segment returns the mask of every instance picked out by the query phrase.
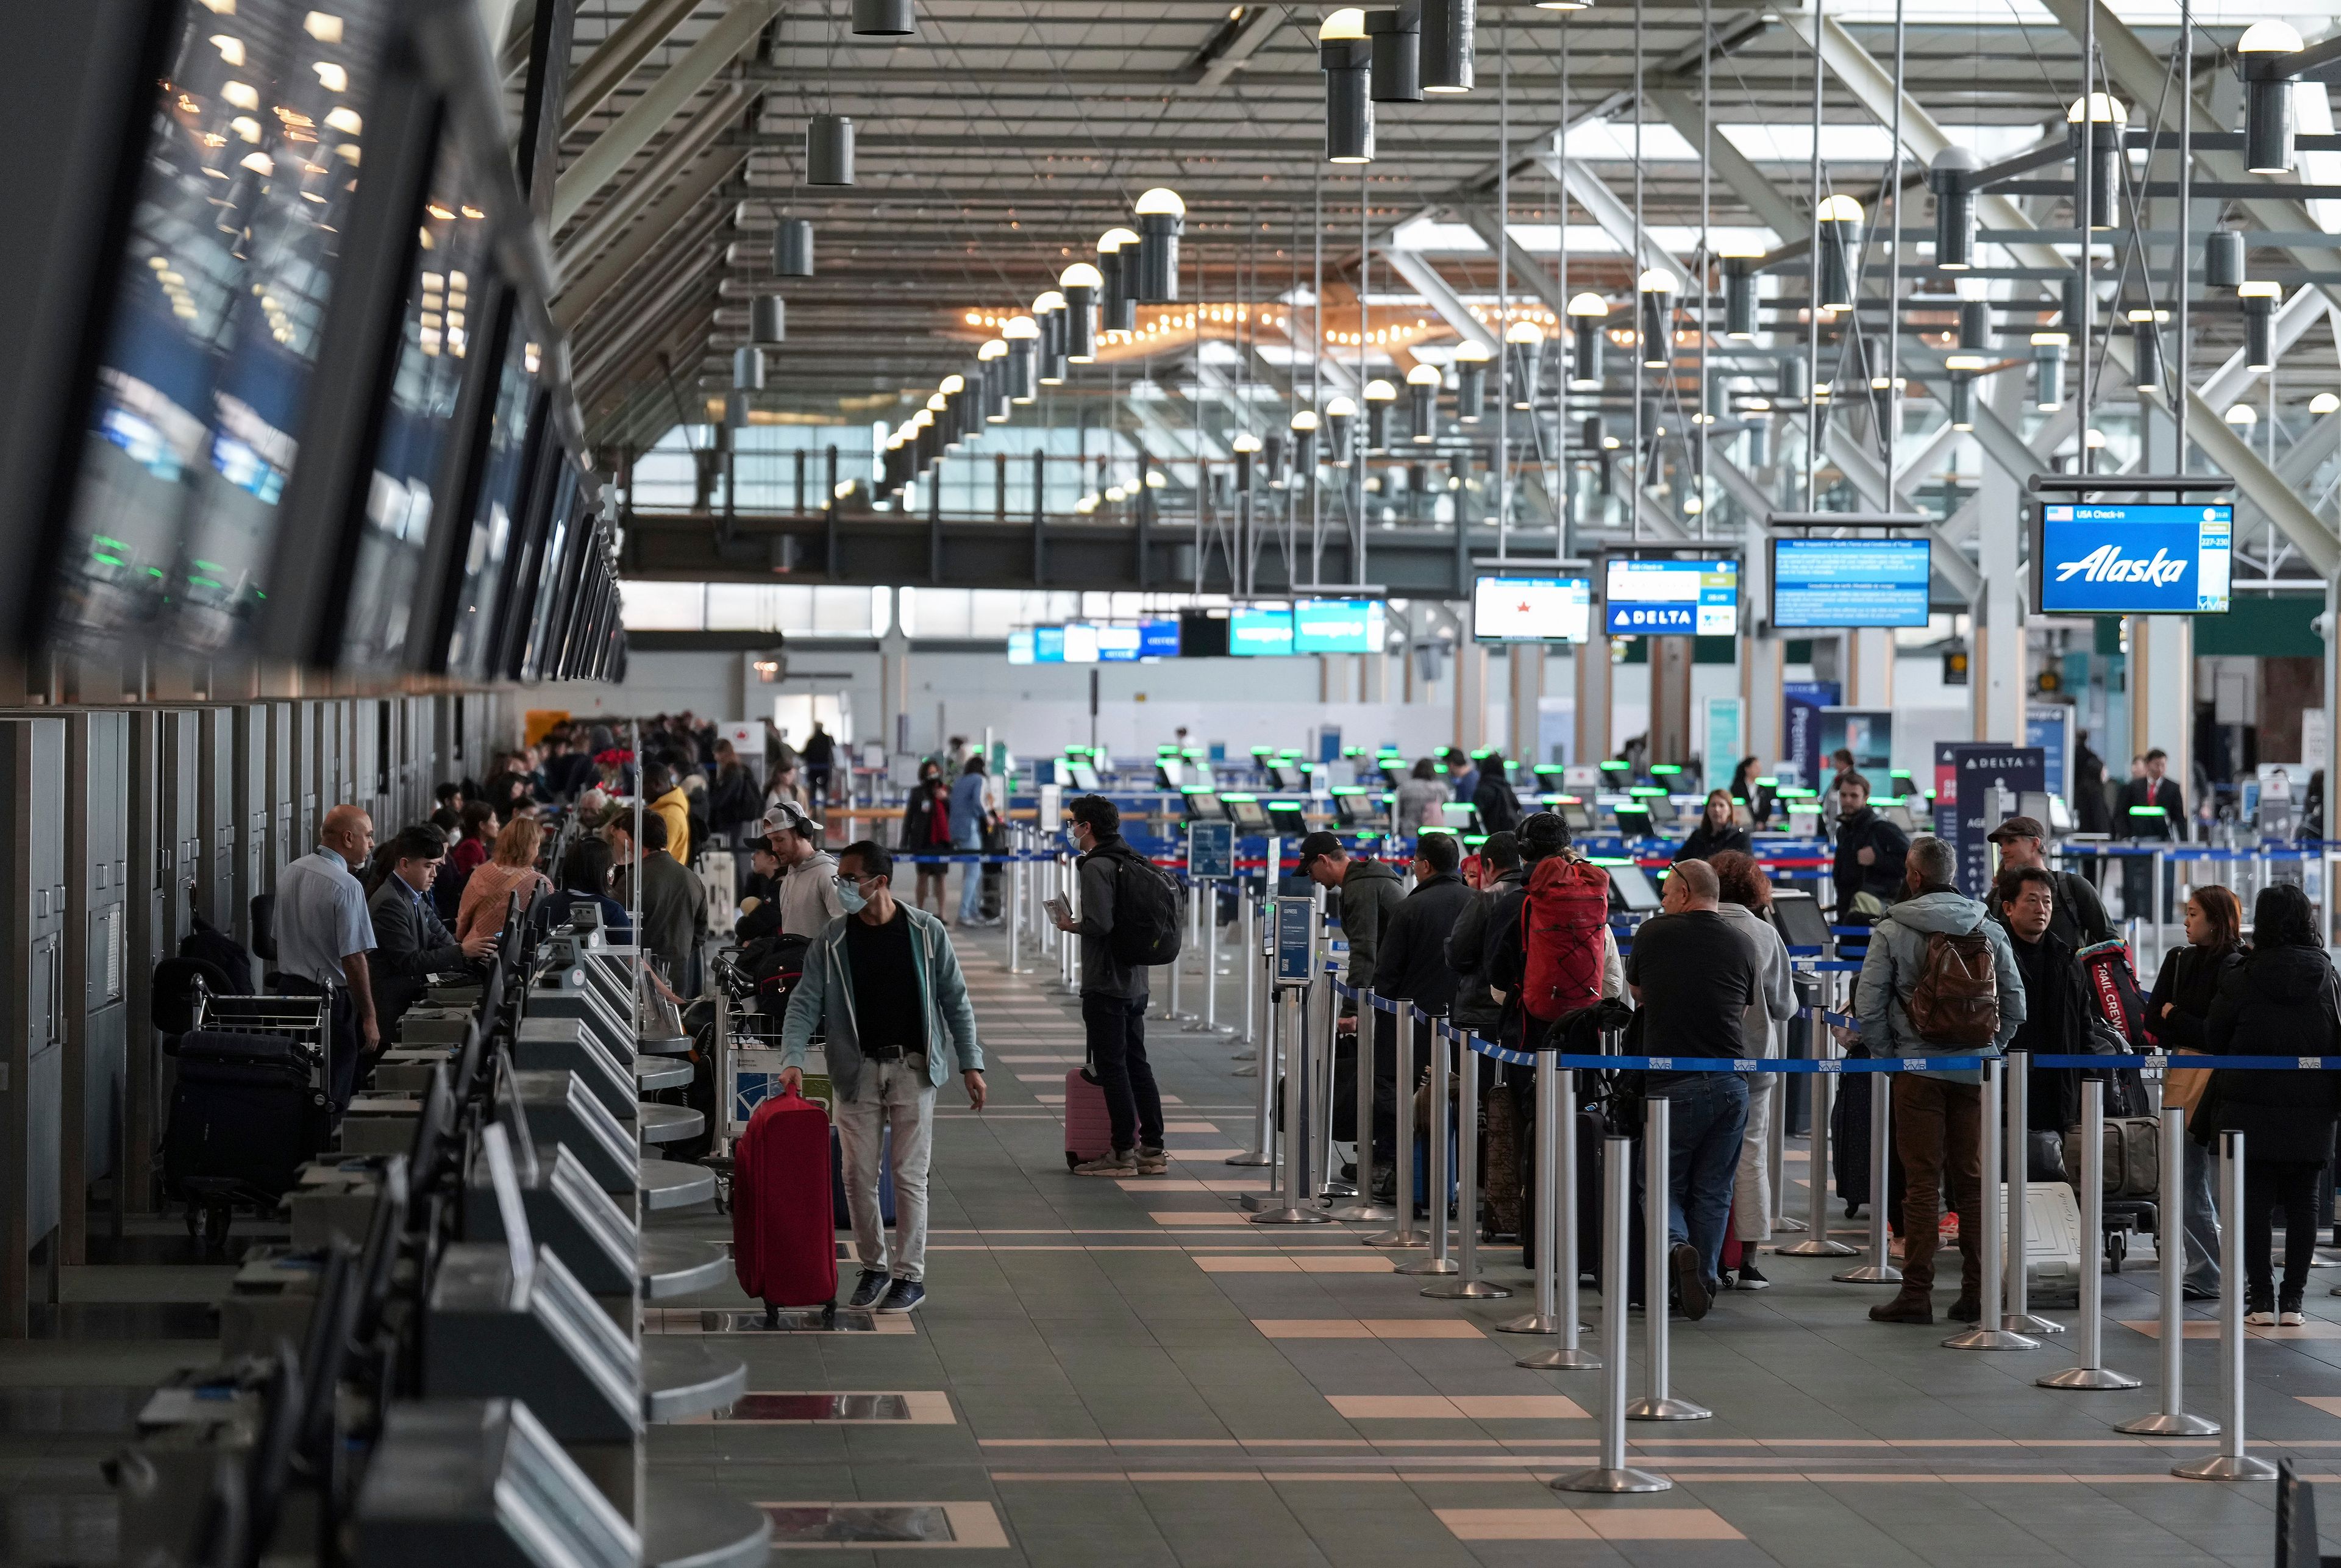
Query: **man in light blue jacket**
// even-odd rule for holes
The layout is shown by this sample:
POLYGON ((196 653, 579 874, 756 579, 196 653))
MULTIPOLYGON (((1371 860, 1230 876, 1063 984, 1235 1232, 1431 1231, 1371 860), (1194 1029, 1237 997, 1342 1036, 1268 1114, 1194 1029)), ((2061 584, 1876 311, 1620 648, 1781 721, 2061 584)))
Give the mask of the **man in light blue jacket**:
POLYGON ((940 919, 897 901, 891 892, 892 854, 874 842, 862 841, 841 853, 835 884, 845 911, 812 943, 783 1021, 782 1079, 786 1087, 799 1086, 812 1035, 820 1030, 836 1098, 834 1111, 845 1191, 862 1273, 848 1304, 885 1313, 909 1313, 922 1301, 927 1194, 936 1091, 948 1078, 947 1043, 974 1109, 981 1111, 987 1096, 974 1014, 951 941, 940 919), (878 1195, 882 1140, 890 1129, 897 1212, 896 1245, 891 1265, 878 1195))
MULTIPOLYGON (((1873 1058, 1999 1055, 2027 1017, 2025 991, 2006 929, 1987 917, 1985 905, 1957 892, 1954 851, 1939 837, 1915 840, 1908 854, 1904 895, 1873 930, 1855 995, 1859 1038, 1873 1058), (1912 1024, 1908 1009, 1925 971, 1931 940, 1980 936, 1989 952, 1996 991, 1997 1021, 1987 1043, 1929 1042, 1912 1024)), ((1893 1085, 1893 1136, 1906 1171, 1903 1278, 1898 1296, 1869 1312, 1876 1321, 1930 1323, 1942 1183, 1948 1174, 1960 1223, 1961 1292, 1948 1315, 1970 1323, 1998 1304, 1978 1302, 1981 1267, 1980 1073, 1971 1068, 1899 1072, 1893 1085)))

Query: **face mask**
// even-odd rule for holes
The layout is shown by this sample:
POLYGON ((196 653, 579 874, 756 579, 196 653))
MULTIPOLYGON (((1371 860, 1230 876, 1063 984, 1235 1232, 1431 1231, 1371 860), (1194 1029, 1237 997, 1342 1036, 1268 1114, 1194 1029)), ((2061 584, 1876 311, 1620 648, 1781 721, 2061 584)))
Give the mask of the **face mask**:
POLYGON ((858 914, 867 906, 868 901, 856 885, 849 884, 839 885, 837 891, 842 910, 849 914, 858 914))

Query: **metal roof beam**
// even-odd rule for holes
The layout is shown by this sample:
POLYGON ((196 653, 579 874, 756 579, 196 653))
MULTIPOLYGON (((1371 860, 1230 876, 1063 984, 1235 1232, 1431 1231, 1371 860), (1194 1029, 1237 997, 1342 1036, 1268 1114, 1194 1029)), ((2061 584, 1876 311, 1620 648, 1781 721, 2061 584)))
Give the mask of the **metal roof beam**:
POLYGON ((645 212, 643 218, 557 296, 553 309, 556 320, 564 330, 573 330, 595 304, 650 254, 702 200, 713 194, 736 169, 744 155, 738 149, 718 149, 711 153, 645 212))

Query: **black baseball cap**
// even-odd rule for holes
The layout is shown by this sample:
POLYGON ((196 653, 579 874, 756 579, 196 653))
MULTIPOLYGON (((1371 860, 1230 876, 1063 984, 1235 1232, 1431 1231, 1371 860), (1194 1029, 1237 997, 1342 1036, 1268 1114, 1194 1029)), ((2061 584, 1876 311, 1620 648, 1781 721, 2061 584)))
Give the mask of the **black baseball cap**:
POLYGON ((1325 855, 1344 854, 1343 847, 1337 834, 1329 831, 1320 830, 1304 835, 1299 845, 1296 870, 1300 874, 1306 875, 1316 859, 1325 855))

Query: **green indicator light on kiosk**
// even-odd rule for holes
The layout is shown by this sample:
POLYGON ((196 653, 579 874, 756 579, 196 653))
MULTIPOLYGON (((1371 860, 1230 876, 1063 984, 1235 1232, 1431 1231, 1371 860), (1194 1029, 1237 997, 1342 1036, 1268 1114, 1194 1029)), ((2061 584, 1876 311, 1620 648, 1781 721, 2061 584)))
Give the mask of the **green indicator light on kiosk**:
POLYGON ((1484 844, 1489 834, 1465 834, 1460 836, 1462 844, 1469 848, 1476 849, 1484 844))
POLYGON ((1236 794, 1230 793, 1220 795, 1223 802, 1234 802, 1250 803, 1258 800, 1255 795, 1249 794, 1236 794))
POLYGON ((1590 864, 1602 866, 1629 866, 1636 864, 1630 857, 1605 857, 1594 856, 1589 858, 1590 864))
POLYGON ((1330 793, 1336 796, 1344 795, 1355 795, 1366 794, 1365 786, 1334 786, 1330 793))
POLYGON ((1668 792, 1661 787, 1653 785, 1632 786, 1628 793, 1636 797, 1646 799, 1651 797, 1664 797, 1668 792))
POLYGON ((1679 774, 1684 771, 1680 764, 1653 764, 1649 771, 1653 776, 1679 774))
POLYGON ((2160 818, 2167 814, 2164 808, 2157 806, 2132 806, 2127 809, 2127 814, 2136 817, 2145 817, 2160 818))
POLYGON ((1609 760, 1599 763, 1599 767, 1604 771, 1628 771, 1631 765, 1624 760, 1609 760))
POLYGON ((1759 776, 1753 781, 1756 785, 1768 788, 1774 788, 1779 784, 1777 776, 1759 776))

